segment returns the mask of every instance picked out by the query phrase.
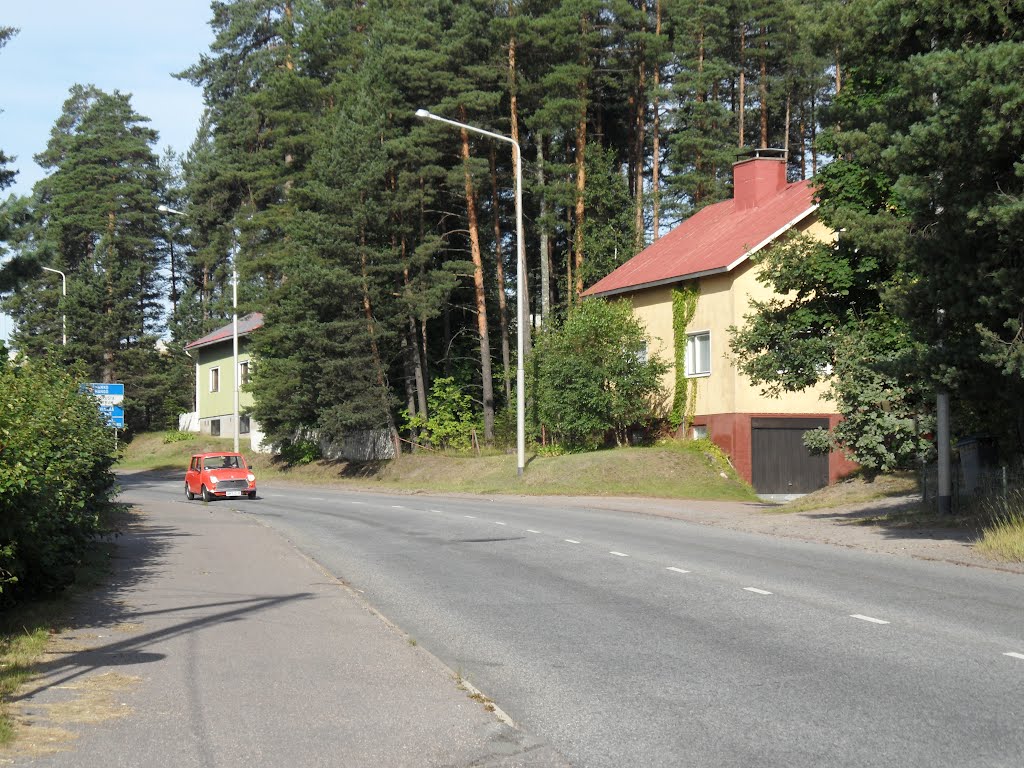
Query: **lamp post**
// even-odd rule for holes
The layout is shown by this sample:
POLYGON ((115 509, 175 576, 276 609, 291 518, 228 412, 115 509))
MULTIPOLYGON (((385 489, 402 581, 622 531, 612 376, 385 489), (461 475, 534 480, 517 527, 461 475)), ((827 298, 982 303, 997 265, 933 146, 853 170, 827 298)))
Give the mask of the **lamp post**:
MULTIPOLYGON (((45 267, 41 267, 45 271, 55 273, 60 275, 62 280, 62 308, 66 301, 66 276, 64 272, 56 269, 45 267)), ((66 309, 62 314, 62 345, 66 346, 67 342, 66 325, 66 309)))
POLYGON ((525 272, 525 252, 522 211, 522 172, 521 149, 518 143, 512 138, 439 116, 424 109, 418 109, 415 114, 422 119, 432 119, 462 129, 489 137, 512 145, 516 177, 515 184, 515 199, 517 242, 517 389, 517 476, 522 477, 525 467, 525 388, 524 377, 525 332, 524 327, 528 320, 525 316, 526 301, 523 289, 523 276, 525 272))
MULTIPOLYGON (((232 256, 231 265, 232 301, 232 318, 233 370, 233 452, 239 452, 239 411, 240 371, 238 346, 239 340, 237 304, 237 272, 236 267, 237 253, 232 256)), ((159 212, 182 216, 187 216, 186 213, 162 204, 157 207, 159 212)), ((198 381, 197 383, 197 401, 198 399, 198 381)))

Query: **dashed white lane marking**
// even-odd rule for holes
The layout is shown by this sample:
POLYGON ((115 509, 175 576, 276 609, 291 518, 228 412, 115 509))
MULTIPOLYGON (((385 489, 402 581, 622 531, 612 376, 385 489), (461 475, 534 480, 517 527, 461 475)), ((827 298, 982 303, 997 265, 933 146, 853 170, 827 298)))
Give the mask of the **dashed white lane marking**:
POLYGON ((1014 658, 1024 660, 1024 654, 1016 652, 1008 652, 1003 654, 1003 655, 1014 658))
POLYGON ((495 521, 495 524, 497 525, 504 526, 508 525, 504 522, 495 521))
POLYGON ((476 517, 472 515, 464 515, 465 518, 472 519, 476 519, 476 517))
POLYGON ((431 509, 432 510, 428 510, 432 513, 440 514, 444 514, 445 513, 441 510, 431 509))
POLYGON ((891 622, 884 620, 859 614, 853 614, 849 617, 873 623, 885 625, 891 622))
POLYGON ((620 557, 629 557, 629 555, 628 554, 616 551, 610 551, 609 554, 620 557))
POLYGON ((308 500, 317 501, 326 501, 326 499, 318 497, 312 497, 308 500))
POLYGON ((578 544, 581 543, 580 541, 571 539, 565 539, 564 541, 568 543, 578 544))
POLYGON ((351 504, 360 505, 365 505, 366 503, 367 502, 357 501, 350 501, 351 504))
POLYGON ((686 570, 676 567, 667 567, 666 569, 673 572, 684 574, 690 573, 690 571, 686 570))
POLYGON ((773 594, 772 592, 757 588, 751 587, 744 587, 743 590, 751 592, 756 594, 765 595, 769 595, 773 594))
POLYGON ((399 509, 405 509, 405 507, 400 505, 392 505, 392 508, 399 509))
POLYGON ((538 534, 542 532, 541 531, 532 529, 526 529, 527 532, 532 533, 538 534))

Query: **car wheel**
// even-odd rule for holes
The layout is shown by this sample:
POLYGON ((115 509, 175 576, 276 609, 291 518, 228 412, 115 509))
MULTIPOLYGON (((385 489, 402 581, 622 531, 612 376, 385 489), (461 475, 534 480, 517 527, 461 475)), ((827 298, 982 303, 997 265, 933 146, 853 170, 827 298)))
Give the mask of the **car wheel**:
POLYGON ((253 491, 248 493, 248 497, 251 501, 256 499, 256 493, 257 492, 253 491))
POLYGON ((202 497, 205 502, 210 502, 214 499, 213 495, 207 488, 204 483, 201 488, 202 497))
POLYGON ((187 483, 185 485, 185 495, 188 500, 194 500, 195 495, 190 489, 187 483))

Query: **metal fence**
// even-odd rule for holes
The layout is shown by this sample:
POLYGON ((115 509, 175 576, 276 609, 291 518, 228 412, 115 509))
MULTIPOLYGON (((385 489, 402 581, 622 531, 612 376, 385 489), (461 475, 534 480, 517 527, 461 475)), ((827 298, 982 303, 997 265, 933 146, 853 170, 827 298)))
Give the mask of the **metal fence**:
MULTIPOLYGON (((1010 468, 1006 466, 992 467, 968 467, 966 472, 962 462, 953 462, 951 466, 951 491, 953 512, 958 513, 967 506, 987 498, 993 498, 1024 490, 1024 470, 1010 468)), ((919 483, 924 503, 933 506, 937 505, 938 491, 938 464, 930 464, 919 470, 919 483)))

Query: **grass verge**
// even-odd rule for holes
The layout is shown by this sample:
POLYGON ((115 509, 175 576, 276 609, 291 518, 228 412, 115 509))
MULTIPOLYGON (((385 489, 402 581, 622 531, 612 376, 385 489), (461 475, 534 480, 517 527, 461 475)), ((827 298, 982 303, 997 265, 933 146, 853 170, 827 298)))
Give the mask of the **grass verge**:
MULTIPOLYGON (((614 495, 717 500, 756 500, 754 493, 717 451, 700 441, 666 441, 658 446, 619 449, 555 456, 528 456, 524 477, 518 478, 515 455, 500 454, 464 456, 425 451, 390 461, 355 463, 340 461, 319 461, 306 465, 289 467, 276 458, 242 449, 261 482, 282 482, 396 490, 411 492, 590 496, 595 495, 614 495)), ((138 434, 125 448, 119 469, 167 471, 183 474, 191 454, 211 450, 231 450, 232 440, 197 435, 193 440, 166 442, 162 433, 138 434)))
POLYGON ((996 560, 1017 563, 1024 562, 1024 492, 1017 492, 986 504, 989 522, 983 526, 981 537, 976 546, 979 551, 996 560))
MULTIPOLYGON (((110 561, 116 546, 109 535, 96 540, 84 555, 76 570, 74 584, 58 596, 16 606, 0 615, 0 746, 10 743, 14 739, 15 732, 8 705, 11 697, 34 676, 36 667, 43 655, 51 636, 65 626, 73 604, 78 596, 104 583, 111 573, 110 561)), ((103 518, 104 530, 114 533, 125 519, 126 511, 119 507, 103 518)))
POLYGON ((861 475, 855 474, 833 485, 822 488, 814 492, 774 508, 771 512, 780 513, 802 512, 823 509, 830 509, 842 506, 874 502, 883 499, 905 497, 916 493, 918 489, 918 478, 912 473, 897 473, 890 475, 881 475, 874 478, 869 482, 861 475))

